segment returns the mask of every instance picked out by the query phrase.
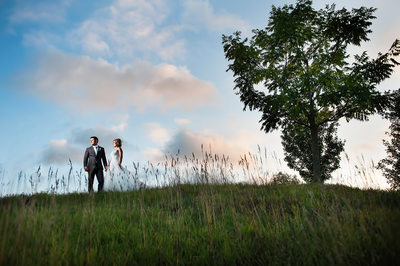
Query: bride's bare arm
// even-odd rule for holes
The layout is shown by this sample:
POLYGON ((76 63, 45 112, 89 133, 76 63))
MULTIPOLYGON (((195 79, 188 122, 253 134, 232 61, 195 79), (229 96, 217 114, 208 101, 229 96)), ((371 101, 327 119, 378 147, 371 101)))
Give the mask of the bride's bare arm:
POLYGON ((117 150, 119 154, 119 166, 121 167, 123 156, 123 152, 121 148, 118 148, 117 150))

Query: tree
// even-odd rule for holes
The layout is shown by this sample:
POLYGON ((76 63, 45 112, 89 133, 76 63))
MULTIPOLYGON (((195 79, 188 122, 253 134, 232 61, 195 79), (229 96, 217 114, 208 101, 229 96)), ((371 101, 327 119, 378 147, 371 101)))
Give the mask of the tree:
POLYGON ((386 133, 392 138, 388 141, 384 140, 383 142, 386 147, 387 157, 381 160, 378 164, 378 168, 382 170, 384 175, 387 179, 393 189, 400 189, 400 89, 391 94, 389 100, 389 110, 385 113, 386 118, 390 119, 391 123, 389 127, 390 132, 386 133))
MULTIPOLYGON (((311 140, 310 132, 306 128, 294 125, 287 125, 282 132, 282 144, 284 149, 285 159, 289 167, 299 172, 301 176, 305 181, 312 182, 313 180, 313 168, 312 159, 309 155, 312 153, 310 144, 311 140)), ((339 140, 336 135, 338 123, 325 124, 320 127, 318 143, 321 150, 320 156, 321 160, 321 182, 327 180, 331 177, 331 173, 339 167, 340 163, 340 154, 344 149, 344 141, 339 140)))
POLYGON ((273 6, 266 29, 253 30, 254 35, 250 40, 241 38, 241 32, 236 32, 231 36, 222 35, 222 42, 226 58, 230 63, 227 71, 232 71, 235 78, 235 89, 244 105, 244 109, 261 111, 261 130, 269 132, 279 128, 299 128, 298 133, 308 135, 304 137, 311 152, 312 172, 312 181, 321 182, 328 167, 323 166, 321 141, 325 140, 322 133, 341 118, 367 120, 368 115, 386 109, 386 97, 377 90, 377 85, 392 74, 394 66, 399 64, 395 59, 400 50, 400 41, 396 40, 386 54, 378 54, 377 59, 370 59, 366 52, 354 56, 354 62, 350 64, 347 49, 348 45, 359 45, 363 41, 367 41, 373 14, 376 9, 363 7, 349 11, 345 9, 336 10, 334 4, 316 12, 312 7, 312 1, 300 0, 294 5, 286 5, 278 8, 273 6))

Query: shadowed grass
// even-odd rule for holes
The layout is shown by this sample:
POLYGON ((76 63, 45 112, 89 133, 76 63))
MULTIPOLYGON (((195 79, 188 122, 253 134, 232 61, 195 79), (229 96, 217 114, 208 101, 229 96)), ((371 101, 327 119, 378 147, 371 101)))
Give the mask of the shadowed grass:
POLYGON ((303 185, 256 185, 224 184, 220 185, 185 185, 129 192, 102 192, 91 197, 86 194, 15 196, 0 199, 0 265, 70 264, 87 265, 130 264, 263 264, 370 264, 400 264, 400 191, 391 192, 353 189, 347 187, 311 184, 303 185))

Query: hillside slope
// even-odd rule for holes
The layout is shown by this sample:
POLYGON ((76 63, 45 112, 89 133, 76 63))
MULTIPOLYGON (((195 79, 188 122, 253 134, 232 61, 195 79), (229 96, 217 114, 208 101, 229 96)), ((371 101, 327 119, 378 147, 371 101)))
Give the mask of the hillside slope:
POLYGON ((383 263, 387 265, 400 265, 400 192, 366 191, 346 187, 310 184, 304 185, 263 185, 186 185, 129 192, 101 192, 90 198, 87 194, 15 196, 0 199, 0 265, 73 264, 77 265, 140 264, 271 264, 374 265, 383 263))

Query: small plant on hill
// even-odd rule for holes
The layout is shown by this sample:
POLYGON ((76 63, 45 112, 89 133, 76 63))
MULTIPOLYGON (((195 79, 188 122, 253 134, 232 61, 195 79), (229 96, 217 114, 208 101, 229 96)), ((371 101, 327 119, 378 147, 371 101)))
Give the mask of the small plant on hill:
POLYGON ((300 182, 295 175, 290 175, 286 173, 281 172, 277 172, 279 173, 273 175, 273 177, 271 181, 272 184, 299 184, 300 182))

